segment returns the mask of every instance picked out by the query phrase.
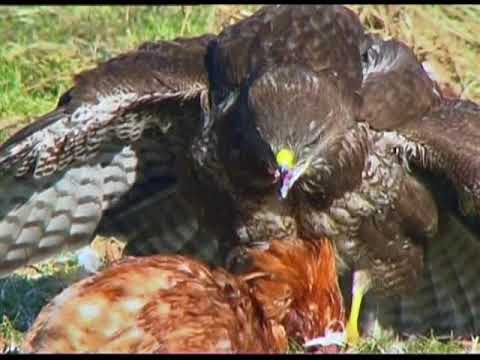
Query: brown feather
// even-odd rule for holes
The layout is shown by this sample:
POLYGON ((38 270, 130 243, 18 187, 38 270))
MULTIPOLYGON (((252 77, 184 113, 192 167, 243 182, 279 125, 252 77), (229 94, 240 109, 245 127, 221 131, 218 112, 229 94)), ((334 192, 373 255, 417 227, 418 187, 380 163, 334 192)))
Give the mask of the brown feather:
POLYGON ((253 285, 257 299, 262 305, 266 316, 283 318, 281 322, 289 335, 302 342, 312 338, 325 335, 324 331, 331 326, 332 330, 339 331, 338 325, 344 323, 344 315, 343 300, 338 284, 334 250, 330 241, 325 239, 312 242, 297 240, 274 241, 267 251, 251 250, 255 270, 269 272, 273 274, 271 279, 259 278, 253 285))
POLYGON ((252 252, 256 270, 242 275, 233 275, 221 269, 212 270, 195 260, 180 256, 157 256, 137 258, 127 258, 101 273, 83 280, 66 289, 44 308, 25 338, 23 349, 28 352, 275 352, 285 352, 288 348, 288 336, 304 340, 323 335, 326 328, 335 322, 344 323, 343 301, 337 283, 334 254, 328 239, 314 244, 300 241, 274 241, 269 250, 252 252))

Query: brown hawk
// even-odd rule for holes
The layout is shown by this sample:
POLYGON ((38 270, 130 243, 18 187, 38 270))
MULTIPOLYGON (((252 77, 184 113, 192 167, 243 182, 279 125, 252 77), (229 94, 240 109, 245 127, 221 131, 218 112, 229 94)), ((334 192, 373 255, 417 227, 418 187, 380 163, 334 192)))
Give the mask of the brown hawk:
MULTIPOLYGON (((65 247, 86 245, 96 233, 127 238, 130 253, 176 252, 189 253, 217 264, 226 261, 231 268, 249 267, 242 250, 247 246, 261 246, 273 239, 320 239, 325 235, 334 241, 340 272, 354 272, 354 293, 361 294, 369 288, 381 318, 399 329, 421 332, 430 328, 445 332, 472 333, 480 331, 480 264, 475 260, 480 253, 478 213, 480 209, 480 108, 470 101, 446 99, 407 47, 396 41, 385 41, 365 33, 355 13, 341 6, 280 6, 267 6, 217 35, 149 43, 76 76, 75 86, 62 96, 57 108, 10 138, 0 149, 0 183, 0 267, 3 273, 58 252, 65 247)), ((355 317, 362 297, 354 296, 351 314, 355 317)))

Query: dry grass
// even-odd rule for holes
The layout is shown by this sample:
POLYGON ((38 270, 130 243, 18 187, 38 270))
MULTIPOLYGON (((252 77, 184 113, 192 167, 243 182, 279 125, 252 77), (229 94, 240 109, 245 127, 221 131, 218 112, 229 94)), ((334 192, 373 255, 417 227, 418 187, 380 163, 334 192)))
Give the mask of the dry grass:
POLYGON ((480 64, 479 60, 480 50, 480 9, 479 5, 376 5, 355 5, 350 7, 359 14, 361 20, 369 31, 377 33, 385 37, 400 39, 412 47, 420 60, 429 62, 433 67, 441 82, 450 84, 461 97, 480 102, 480 64))
MULTIPOLYGON (((3 43, 0 52, 0 141, 38 115, 53 109, 60 95, 72 85, 72 74, 93 66, 98 62, 135 47, 145 41, 195 35, 206 32, 218 32, 224 25, 232 23, 254 12, 258 5, 238 6, 202 6, 157 7, 135 6, 104 6, 100 7, 82 6, 29 6, 0 8, 0 37, 3 43)), ((352 9, 358 13, 366 28, 385 37, 394 37, 402 40, 412 47, 420 59, 431 64, 441 81, 450 84, 462 97, 480 101, 480 56, 480 7, 459 5, 351 5, 352 9)), ((42 306, 67 285, 85 275, 73 253, 68 253, 50 261, 20 271, 0 281, 0 353, 2 342, 10 346, 18 343, 42 306)), ((477 338, 468 342, 430 337, 402 342, 391 335, 380 333, 376 337, 364 340, 358 347, 348 350, 354 352, 477 352, 477 338)), ((121 246, 106 239, 97 239, 94 246, 107 263, 115 260, 121 252, 121 246)), ((293 352, 302 350, 292 346, 293 352)))

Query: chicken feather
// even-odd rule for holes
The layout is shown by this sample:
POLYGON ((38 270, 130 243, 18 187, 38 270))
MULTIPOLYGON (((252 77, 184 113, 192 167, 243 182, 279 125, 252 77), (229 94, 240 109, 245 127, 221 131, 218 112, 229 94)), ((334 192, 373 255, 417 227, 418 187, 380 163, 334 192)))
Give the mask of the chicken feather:
POLYGON ((331 324, 342 327, 345 319, 342 296, 338 285, 334 253, 330 242, 325 239, 317 242, 307 242, 298 240, 274 241, 268 249, 251 249, 252 268, 245 274, 231 274, 220 268, 213 270, 196 260, 187 257, 162 255, 147 257, 128 257, 102 272, 82 280, 66 289, 45 306, 26 336, 23 346, 24 352, 118 352, 141 353, 190 352, 258 352, 275 353, 287 351, 289 338, 304 342, 322 336, 327 332, 339 328, 328 328, 331 324))

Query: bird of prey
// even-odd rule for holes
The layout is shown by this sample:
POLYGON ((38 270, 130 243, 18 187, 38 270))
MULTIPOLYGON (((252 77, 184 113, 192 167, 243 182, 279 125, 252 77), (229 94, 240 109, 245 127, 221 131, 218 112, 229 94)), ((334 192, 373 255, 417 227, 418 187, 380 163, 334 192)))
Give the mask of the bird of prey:
POLYGON ((288 351, 288 343, 292 338, 302 344, 335 346, 336 334, 340 341, 345 334, 343 301, 337 278, 335 254, 331 242, 325 239, 313 242, 295 240, 289 241, 273 240, 269 249, 251 249, 250 253, 254 261, 254 271, 239 275, 233 275, 221 269, 212 270, 195 259, 176 255, 159 255, 144 257, 129 257, 101 272, 70 286, 44 307, 26 336, 22 348, 27 352, 69 353, 74 352, 128 352, 132 353, 187 352, 254 352, 275 353, 288 351))
POLYGON ((271 5, 214 35, 149 43, 77 76, 73 87, 61 97, 57 108, 8 139, 0 148, 0 269, 5 273, 27 263, 57 253, 62 247, 86 245, 96 233, 126 238, 128 252, 136 255, 157 252, 181 252, 243 272, 250 266, 245 247, 266 247, 273 238, 315 240, 326 236, 334 242, 339 271, 346 276, 353 273, 353 295, 349 326, 352 341, 357 338, 357 318, 363 294, 370 288, 371 300, 364 305, 375 307, 380 320, 400 330, 422 332, 432 328, 442 332, 473 333, 480 331, 480 265, 475 260, 480 253, 478 213, 480 208, 480 108, 466 100, 445 98, 407 46, 395 40, 385 41, 365 32, 355 14, 343 6, 271 5))

